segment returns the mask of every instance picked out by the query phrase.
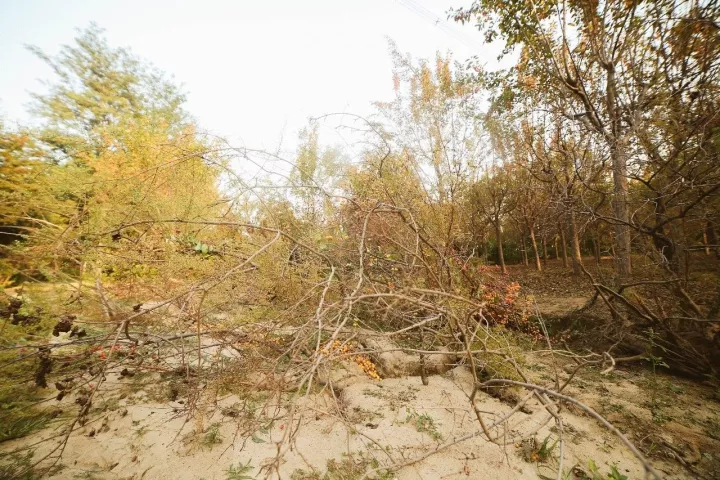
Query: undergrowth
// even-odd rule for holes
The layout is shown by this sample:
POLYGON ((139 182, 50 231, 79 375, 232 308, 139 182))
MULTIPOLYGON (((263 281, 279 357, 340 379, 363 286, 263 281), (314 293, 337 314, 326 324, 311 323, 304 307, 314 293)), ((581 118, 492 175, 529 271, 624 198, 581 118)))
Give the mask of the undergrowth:
POLYGON ((392 472, 380 468, 379 462, 373 458, 368 458, 364 455, 357 455, 345 455, 341 460, 329 459, 326 465, 326 471, 322 473, 318 471, 308 471, 301 469, 297 469, 291 473, 291 480, 359 480, 364 477, 370 470, 374 470, 374 476, 370 477, 379 480, 390 480, 396 477, 392 472))

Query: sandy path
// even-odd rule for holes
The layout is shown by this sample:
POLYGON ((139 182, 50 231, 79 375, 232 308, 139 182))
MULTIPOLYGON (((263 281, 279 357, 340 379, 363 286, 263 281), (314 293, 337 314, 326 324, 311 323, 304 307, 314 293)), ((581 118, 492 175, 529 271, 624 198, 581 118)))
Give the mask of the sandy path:
MULTIPOLYGON (((417 376, 376 381, 359 376, 348 381, 337 402, 324 393, 302 402, 300 428, 291 448, 286 450, 278 469, 282 478, 290 478, 293 472, 298 476, 298 470, 325 472, 329 460, 341 461, 351 455, 370 470, 373 466, 407 462, 457 438, 479 431, 466 396, 471 384, 471 375, 461 366, 444 375, 430 377, 430 384, 424 387, 417 376)), ((279 442, 290 426, 281 418, 265 431, 258 429, 249 437, 236 437, 238 419, 223 414, 222 409, 240 400, 232 396, 220 399, 216 409, 205 417, 206 434, 193 435, 194 424, 175 411, 184 405, 173 402, 163 404, 149 400, 143 390, 112 403, 112 410, 99 413, 96 419, 71 435, 62 463, 64 468, 52 478, 144 479, 226 479, 229 465, 251 464, 249 478, 262 478, 260 467, 272 463, 279 442), (214 425, 211 437, 206 427, 214 425)), ((557 459, 541 466, 521 459, 525 445, 511 444, 503 447, 487 442, 478 436, 452 446, 420 462, 402 468, 395 474, 398 479, 472 478, 537 479, 538 473, 555 478, 557 459)), ((577 464, 584 468, 592 458, 604 473, 615 462, 620 472, 631 478, 642 478, 642 467, 617 440, 588 417, 566 412, 565 469, 577 464)), ((545 415, 535 404, 532 414, 516 413, 506 433, 511 436, 532 430, 545 415)), ((481 395, 478 405, 490 422, 512 407, 486 395, 481 395)), ((33 436, 3 445, 3 450, 29 444, 39 437, 33 436)), ((535 435, 539 443, 551 433, 552 421, 535 435)), ((49 442, 38 449, 37 456, 51 446, 49 442)), ((277 471, 270 478, 278 478, 277 471)))

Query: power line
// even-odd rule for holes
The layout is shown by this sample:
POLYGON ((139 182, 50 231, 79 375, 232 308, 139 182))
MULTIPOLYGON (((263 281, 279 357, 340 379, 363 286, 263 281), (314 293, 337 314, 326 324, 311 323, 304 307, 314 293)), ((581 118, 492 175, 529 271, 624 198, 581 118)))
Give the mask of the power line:
POLYGON ((468 35, 455 29, 444 20, 439 17, 415 0, 397 0, 398 3, 413 13, 442 31, 456 40, 462 43, 472 51, 478 51, 482 49, 481 45, 468 35))

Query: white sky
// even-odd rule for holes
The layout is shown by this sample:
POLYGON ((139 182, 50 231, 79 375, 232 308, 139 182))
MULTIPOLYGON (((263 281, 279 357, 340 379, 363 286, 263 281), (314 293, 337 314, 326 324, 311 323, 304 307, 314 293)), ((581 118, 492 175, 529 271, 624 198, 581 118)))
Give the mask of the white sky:
POLYGON ((51 55, 73 39, 77 28, 86 27, 92 20, 105 29, 110 45, 129 47, 134 53, 175 77, 189 95, 187 107, 204 129, 250 147, 275 149, 284 135, 284 147, 292 149, 308 117, 335 112, 349 112, 368 116, 373 101, 391 100, 393 93, 387 37, 394 39, 400 50, 419 58, 433 58, 436 52, 451 52, 457 61, 477 54, 492 66, 499 52, 499 46, 481 46, 481 35, 472 28, 445 21, 447 9, 468 4, 460 0, 281 0, 266 1, 233 0, 127 0, 120 2, 84 0, 0 0, 0 113, 9 125, 30 123, 27 107, 30 91, 42 91, 40 80, 52 78, 51 70, 24 48, 25 43, 36 45, 51 55), (432 12, 429 21, 411 10, 413 4, 432 12), (441 20, 438 26, 431 20, 441 20))

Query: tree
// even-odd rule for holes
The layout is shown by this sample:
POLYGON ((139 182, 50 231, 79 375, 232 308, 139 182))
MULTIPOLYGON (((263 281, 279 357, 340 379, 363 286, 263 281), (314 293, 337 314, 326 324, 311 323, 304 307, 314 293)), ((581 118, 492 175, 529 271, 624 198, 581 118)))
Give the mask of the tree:
POLYGON ((141 264, 157 252, 170 237, 185 238, 188 229, 184 227, 153 226, 153 222, 169 217, 183 221, 213 216, 222 202, 217 191, 217 182, 224 161, 219 153, 200 137, 181 106, 185 98, 176 87, 150 66, 134 58, 127 50, 111 48, 97 27, 92 26, 79 34, 73 45, 65 46, 57 56, 51 57, 34 48, 34 52, 51 66, 57 77, 49 86, 48 94, 36 94, 34 111, 44 122, 38 130, 31 133, 37 156, 36 169, 45 175, 35 175, 35 196, 43 201, 34 201, 35 211, 26 213, 25 220, 32 227, 23 233, 24 251, 35 256, 37 265, 52 263, 51 275, 65 271, 82 274, 83 265, 89 261, 97 266, 141 264), (103 232, 110 232, 119 225, 139 223, 146 227, 128 230, 124 237, 101 238, 103 232), (119 241, 130 241, 134 255, 118 255, 119 241))
POLYGON ((492 165, 477 182, 472 185, 469 195, 469 208, 479 213, 487 222, 493 226, 498 252, 498 260, 502 273, 507 273, 503 249, 503 220, 510 207, 509 203, 512 185, 510 179, 509 167, 501 165, 492 165))
POLYGON ((617 256, 616 271, 619 278, 630 276, 630 237, 628 228, 626 131, 628 127, 622 121, 619 101, 617 72, 624 53, 629 49, 642 26, 633 20, 638 3, 607 2, 603 5, 584 2, 539 2, 478 0, 469 9, 456 11, 455 18, 459 21, 466 21, 474 17, 490 42, 499 34, 505 39, 507 51, 519 45, 522 50, 517 72, 511 80, 516 88, 527 79, 550 86, 564 115, 604 138, 611 152, 613 177, 615 187, 613 201, 616 224, 615 236, 617 256), (572 36, 568 32, 568 17, 578 25, 572 36))
POLYGON ((654 0, 592 2, 548 0, 524 1, 476 0, 470 7, 451 12, 457 21, 475 20, 488 41, 503 39, 506 53, 516 48, 520 57, 512 69, 490 73, 477 66, 476 80, 491 90, 491 113, 508 121, 528 124, 526 136, 540 178, 554 179, 562 209, 567 215, 575 268, 592 277, 580 263, 580 232, 590 227, 594 233, 609 234, 615 265, 614 287, 592 279, 597 295, 609 307, 616 325, 626 325, 641 339, 648 328, 663 324, 663 334, 651 341, 661 343, 685 369, 712 369, 713 334, 700 333, 717 309, 703 309, 686 288, 690 283, 691 252, 702 252, 713 233, 720 190, 720 159, 718 148, 718 90, 720 86, 720 32, 716 20, 720 15, 720 4, 713 2, 654 0), (631 234, 634 253, 643 253, 654 263, 653 280, 631 280, 631 234), (662 284, 673 304, 662 306, 656 290, 647 291, 658 305, 654 311, 636 288, 628 295, 628 288, 662 284))
MULTIPOLYGON (((506 173, 502 176, 494 177, 493 182, 507 183, 508 198, 504 203, 511 204, 514 208, 506 208, 508 217, 513 219, 520 235, 523 252, 525 248, 525 235, 529 236, 533 253, 535 269, 542 271, 537 235, 543 215, 547 209, 547 202, 548 198, 543 190, 543 185, 531 173, 529 159, 529 147, 524 144, 524 140, 515 123, 515 119, 510 116, 500 117, 495 115, 492 106, 485 118, 485 127, 488 133, 493 151, 503 160, 506 173)), ((527 256, 524 252, 524 261, 527 266, 527 256)))
POLYGON ((2 230, 2 243, 6 244, 15 240, 18 234, 15 228, 26 214, 24 207, 34 192, 33 183, 33 176, 38 165, 31 157, 29 150, 33 149, 32 139, 27 135, 6 130, 4 124, 0 120, 0 222, 2 230))
POLYGON ((38 133, 38 140, 53 150, 56 160, 66 160, 72 157, 76 161, 85 161, 89 156, 98 155, 101 149, 108 147, 107 129, 129 119, 144 120, 146 126, 176 132, 189 122, 182 106, 186 98, 174 84, 166 80, 162 74, 136 58, 127 49, 110 47, 100 28, 93 24, 85 30, 81 30, 73 45, 65 45, 56 56, 51 57, 35 46, 29 49, 48 64, 57 76, 57 81, 49 84, 48 94, 33 94, 35 100, 34 113, 45 120, 44 128, 38 133))
POLYGON ((411 58, 402 56, 393 45, 395 100, 390 103, 377 103, 377 107, 387 123, 387 129, 391 134, 390 141, 396 146, 414 156, 422 167, 421 172, 438 204, 451 203, 459 198, 463 186, 478 170, 483 146, 478 102, 472 91, 452 69, 450 57, 436 56, 434 67, 427 61, 413 62, 411 58))
POLYGON ((43 165, 36 159, 37 152, 31 137, 26 134, 7 130, 0 120, 0 245, 2 249, 0 253, 0 285, 5 285, 18 271, 17 265, 13 265, 9 257, 11 252, 10 246, 21 240, 24 236, 25 231, 32 226, 31 218, 41 216, 40 210, 38 183, 43 174, 43 165))
POLYGON ((310 225, 319 225, 330 216, 335 206, 331 198, 338 188, 338 178, 342 177, 345 160, 341 150, 333 147, 327 148, 320 146, 318 127, 316 122, 309 128, 303 129, 300 133, 300 142, 293 170, 290 176, 290 180, 293 185, 292 192, 299 202, 300 216, 310 225))
POLYGON ((671 222, 687 216, 688 211, 667 215, 666 196, 677 197, 663 186, 688 175, 714 178, 691 202, 689 210, 717 191, 714 171, 692 165, 710 166, 709 158, 714 156, 711 144, 715 92, 718 84, 718 30, 715 21, 720 11, 716 2, 656 1, 563 2, 548 0, 536 2, 477 0, 469 8, 453 11, 454 19, 463 22, 476 19, 488 42, 500 37, 506 41, 506 52, 518 46, 521 55, 516 69, 500 77, 498 98, 508 104, 530 96, 543 96, 556 117, 573 123, 575 127, 594 138, 598 161, 607 155, 613 180, 613 191, 609 195, 613 213, 602 213, 603 220, 612 225, 617 277, 619 282, 631 274, 630 230, 652 237, 656 247, 667 260, 675 257, 676 243, 666 233, 671 222), (652 226, 629 211, 631 199, 628 178, 641 183, 656 197, 650 199, 658 213, 652 226), (534 87, 541 84, 547 87, 541 91, 534 87), (671 170, 672 180, 664 177, 671 170))

